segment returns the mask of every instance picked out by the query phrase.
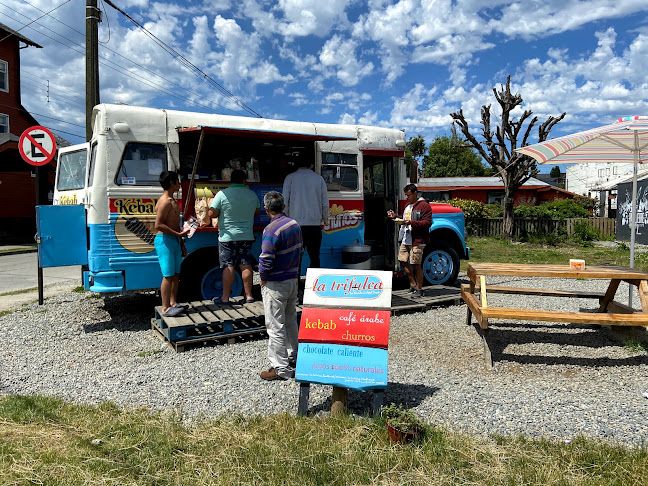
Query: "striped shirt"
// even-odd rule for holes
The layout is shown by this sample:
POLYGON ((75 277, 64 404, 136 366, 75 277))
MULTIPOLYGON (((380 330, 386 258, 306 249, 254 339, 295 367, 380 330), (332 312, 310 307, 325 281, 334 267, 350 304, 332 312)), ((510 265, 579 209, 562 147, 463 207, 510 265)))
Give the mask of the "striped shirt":
POLYGON ((298 278, 299 267, 302 245, 302 235, 300 226, 295 221, 281 213, 274 216, 263 232, 260 257, 259 258, 258 267, 261 281, 282 281, 298 278))

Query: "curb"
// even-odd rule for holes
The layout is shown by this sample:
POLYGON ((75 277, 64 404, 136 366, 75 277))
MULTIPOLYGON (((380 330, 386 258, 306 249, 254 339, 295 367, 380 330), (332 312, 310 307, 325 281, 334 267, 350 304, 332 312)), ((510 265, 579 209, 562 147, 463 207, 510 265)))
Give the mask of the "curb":
POLYGON ((24 250, 6 251, 0 252, 0 257, 10 255, 24 254, 31 253, 37 253, 38 249, 26 249, 24 250))

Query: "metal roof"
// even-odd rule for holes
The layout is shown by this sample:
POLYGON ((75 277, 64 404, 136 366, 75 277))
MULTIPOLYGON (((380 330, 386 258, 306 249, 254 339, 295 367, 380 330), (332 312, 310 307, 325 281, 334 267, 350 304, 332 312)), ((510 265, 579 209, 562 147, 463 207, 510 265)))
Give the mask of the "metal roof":
MULTIPOLYGON (((488 187, 499 188, 503 187, 503 181, 498 177, 441 177, 437 178, 420 178, 417 185, 421 190, 437 188, 459 188, 482 187, 488 187)), ((539 180, 535 178, 531 178, 521 186, 524 187, 552 187, 551 185, 539 180)))
POLYGON ((3 30, 10 34, 11 34, 16 37, 20 40, 27 44, 38 48, 43 48, 40 45, 20 34, 16 31, 10 28, 4 24, 0 23, 0 30, 3 30))

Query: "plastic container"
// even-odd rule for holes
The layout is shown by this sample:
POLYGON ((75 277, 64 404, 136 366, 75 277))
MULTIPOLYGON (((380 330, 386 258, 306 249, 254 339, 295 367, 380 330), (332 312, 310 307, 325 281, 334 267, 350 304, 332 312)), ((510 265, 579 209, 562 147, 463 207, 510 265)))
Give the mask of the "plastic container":
POLYGON ((371 269, 371 247, 368 245, 360 244, 356 239, 356 243, 342 247, 342 266, 346 269, 364 269, 366 270, 371 269))

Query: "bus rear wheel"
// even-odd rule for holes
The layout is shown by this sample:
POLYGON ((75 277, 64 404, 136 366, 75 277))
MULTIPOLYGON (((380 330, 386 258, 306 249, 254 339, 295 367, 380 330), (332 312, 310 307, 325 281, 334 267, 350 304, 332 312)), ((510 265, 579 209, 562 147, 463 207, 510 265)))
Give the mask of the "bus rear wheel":
POLYGON ((460 262, 457 252, 451 247, 443 242, 437 241, 433 241, 425 248, 422 266, 425 283, 431 285, 453 285, 458 277, 460 262))
MULTIPOLYGON (((179 289, 179 300, 183 302, 210 300, 215 297, 221 297, 223 292, 222 275, 222 270, 219 266, 218 252, 217 248, 202 248, 188 256, 182 264, 179 289)), ((239 272, 236 272, 234 281, 232 287, 231 296, 234 297, 241 295, 243 288, 242 279, 239 272)))

